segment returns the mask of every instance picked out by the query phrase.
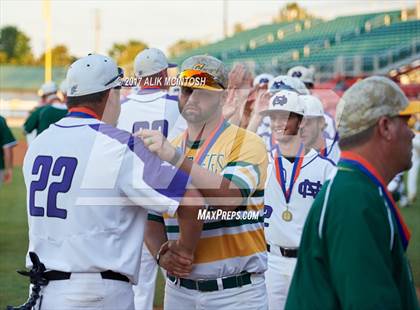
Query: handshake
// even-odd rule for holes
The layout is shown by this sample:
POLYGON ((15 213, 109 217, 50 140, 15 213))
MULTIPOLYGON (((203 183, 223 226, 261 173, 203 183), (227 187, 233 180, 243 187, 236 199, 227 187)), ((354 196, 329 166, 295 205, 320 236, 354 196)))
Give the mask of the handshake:
POLYGON ((180 245, 179 240, 173 240, 169 241, 166 241, 161 247, 156 257, 158 265, 166 270, 169 274, 174 276, 183 278, 188 276, 192 272, 193 258, 193 254, 185 248, 180 245))

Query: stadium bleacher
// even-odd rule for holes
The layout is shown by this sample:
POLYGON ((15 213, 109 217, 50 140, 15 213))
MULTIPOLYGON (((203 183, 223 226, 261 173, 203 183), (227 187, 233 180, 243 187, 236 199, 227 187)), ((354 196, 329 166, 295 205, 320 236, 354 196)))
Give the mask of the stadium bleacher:
POLYGON ((190 55, 207 53, 221 59, 230 66, 237 62, 246 62, 258 72, 264 71, 273 73, 284 72, 289 68, 297 64, 310 65, 315 65, 318 71, 336 71, 340 59, 344 71, 371 72, 376 69, 382 68, 392 63, 420 52, 420 20, 401 21, 401 11, 392 11, 367 14, 338 17, 330 21, 323 22, 319 20, 303 21, 296 21, 262 26, 236 34, 226 39, 190 51, 171 60, 179 64, 190 55))

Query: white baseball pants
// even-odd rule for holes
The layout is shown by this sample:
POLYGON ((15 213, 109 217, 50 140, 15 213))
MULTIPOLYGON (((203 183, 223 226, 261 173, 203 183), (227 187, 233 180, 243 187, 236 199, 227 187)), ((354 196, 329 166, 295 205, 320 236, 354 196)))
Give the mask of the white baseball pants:
POLYGON ((269 310, 283 310, 285 306, 289 289, 296 264, 298 258, 283 257, 279 251, 277 254, 275 247, 270 247, 274 250, 272 252, 268 252, 268 268, 265 273, 268 299, 269 310))
POLYGON ((165 288, 164 309, 167 310, 240 310, 268 310, 266 286, 265 286, 264 275, 260 274, 251 276, 251 284, 245 285, 241 287, 210 292, 202 292, 181 287, 167 279, 165 288))

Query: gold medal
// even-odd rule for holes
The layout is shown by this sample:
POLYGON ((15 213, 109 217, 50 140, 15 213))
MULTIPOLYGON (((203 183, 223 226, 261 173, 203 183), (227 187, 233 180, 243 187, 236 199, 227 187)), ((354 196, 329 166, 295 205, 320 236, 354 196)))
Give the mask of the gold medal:
POLYGON ((291 212, 288 209, 286 210, 282 213, 282 219, 287 222, 290 222, 292 220, 293 216, 291 212))

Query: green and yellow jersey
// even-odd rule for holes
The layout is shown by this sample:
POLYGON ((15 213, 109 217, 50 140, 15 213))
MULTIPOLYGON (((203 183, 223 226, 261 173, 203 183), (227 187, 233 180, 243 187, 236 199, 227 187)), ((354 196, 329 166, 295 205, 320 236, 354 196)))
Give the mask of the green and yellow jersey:
MULTIPOLYGON (((193 271, 188 278, 193 279, 213 279, 238 274, 245 271, 252 273, 264 272, 266 268, 266 243, 263 228, 264 205, 263 201, 268 159, 263 141, 254 133, 225 122, 223 131, 208 151, 201 165, 214 173, 220 174, 229 179, 239 187, 244 198, 245 206, 237 209, 244 214, 251 210, 259 214, 257 218, 250 219, 243 217, 232 219, 213 219, 205 220, 200 240, 195 252, 194 265, 193 271)), ((164 222, 169 241, 179 239, 179 227, 176 217, 170 217, 165 214, 163 218, 156 215, 149 214, 149 219, 164 222)), ((203 142, 184 142, 184 135, 180 135, 171 143, 175 146, 181 148, 185 147, 185 153, 190 159, 194 159, 197 154, 201 149, 203 142)))

